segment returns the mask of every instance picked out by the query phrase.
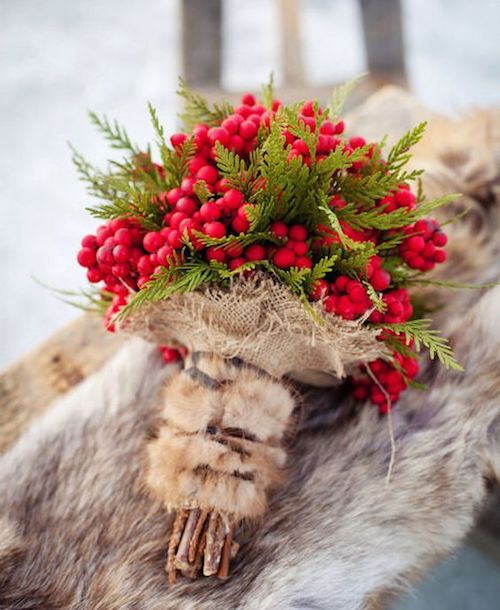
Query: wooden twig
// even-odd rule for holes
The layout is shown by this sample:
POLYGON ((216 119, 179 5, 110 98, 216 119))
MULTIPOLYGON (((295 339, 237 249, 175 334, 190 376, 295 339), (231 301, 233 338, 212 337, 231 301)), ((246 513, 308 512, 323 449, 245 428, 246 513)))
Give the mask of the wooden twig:
POLYGON ((170 538, 167 557, 166 572, 167 572, 169 584, 174 584, 176 580, 176 571, 175 560, 177 548, 187 519, 189 511, 186 509, 182 509, 177 512, 173 526, 172 532, 170 538))
POLYGON ((213 512, 210 516, 207 532, 207 539, 203 569, 203 573, 205 576, 209 576, 217 574, 220 562, 222 548, 224 540, 224 523, 222 518, 217 512, 213 512))
POLYGON ((176 568, 182 571, 188 569, 190 563, 188 557, 191 541, 195 531, 200 513, 200 509, 195 508, 195 509, 190 510, 184 528, 175 557, 175 564, 176 568))
POLYGON ((229 565, 231 557, 232 545, 232 541, 234 528, 233 524, 229 523, 227 529, 223 545, 219 568, 217 573, 217 577, 221 579, 226 579, 229 575, 229 565))
POLYGON ((188 560, 190 564, 194 563, 197 556, 198 546, 203 529, 208 516, 208 511, 204 510, 200 511, 194 532, 191 539, 188 552, 188 560))

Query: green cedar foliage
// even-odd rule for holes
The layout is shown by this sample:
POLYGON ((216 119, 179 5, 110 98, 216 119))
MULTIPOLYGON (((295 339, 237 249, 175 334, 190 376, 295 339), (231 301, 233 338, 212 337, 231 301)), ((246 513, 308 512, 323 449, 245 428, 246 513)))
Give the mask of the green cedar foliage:
MULTIPOLYGON (((383 311, 386 304, 367 281, 365 270, 370 258, 379 253, 383 258, 383 265, 392 275, 392 287, 396 288, 420 281, 398 255, 397 245, 406 237, 402 229, 454 199, 455 194, 426 202, 420 188, 416 207, 409 212, 405 207, 387 213, 376 203, 401 184, 420 179, 421 170, 407 170, 412 148, 422 138, 426 125, 422 123, 401 138, 387 153, 383 162, 383 143, 350 150, 341 144, 325 158, 318 160, 316 154, 319 130, 313 131, 299 120, 300 104, 279 107, 269 128, 261 126, 258 135, 259 147, 245 159, 218 143, 216 147, 216 163, 219 171, 232 187, 242 191, 248 204, 246 211, 251 224, 248 233, 215 239, 196 232, 196 237, 206 246, 228 247, 238 244, 244 247, 256 242, 280 243, 270 231, 270 224, 275 220, 304 224, 317 235, 336 236, 330 245, 321 247, 316 254, 312 269, 278 269, 269 261, 249 262, 237 271, 230 271, 223 263, 205 261, 191 244, 186 232, 183 237, 185 246, 180 254, 175 255, 175 265, 165 268, 136 293, 119 315, 124 316, 149 301, 161 300, 177 292, 192 291, 211 283, 226 286, 233 275, 242 271, 259 268, 276 276, 306 303, 318 280, 342 273, 363 282, 376 309, 383 311), (345 235, 342 222, 357 230, 391 231, 389 235, 377 245, 370 241, 359 242, 345 235), (289 158, 291 147, 285 143, 285 129, 304 140, 310 150, 310 167, 299 157, 289 158), (358 173, 348 171, 356 161, 364 159, 370 150, 371 158, 358 173), (342 208, 331 208, 328 203, 333 196, 341 196, 348 204, 342 208)), ((195 144, 191 137, 174 150, 167 142, 164 129, 153 106, 149 104, 149 112, 154 132, 159 166, 154 163, 149 149, 141 151, 119 124, 91 113, 91 121, 115 149, 122 151, 126 156, 121 162, 111 161, 106 172, 96 169, 77 152, 73 150, 73 161, 90 194, 98 199, 98 203, 88 208, 91 214, 102 219, 134 217, 148 230, 160 229, 165 210, 158 203, 158 195, 178 186, 187 173, 188 163, 195 153, 195 144)), ((234 111, 229 103, 211 104, 202 96, 190 91, 183 80, 179 80, 179 93, 186 103, 181 118, 187 132, 197 123, 217 125, 234 111)), ((397 325, 384 326, 414 341, 418 350, 422 344, 448 368, 459 368, 445 339, 428 327, 428 321, 420 319, 397 325)), ((323 115, 337 118, 348 88, 339 91, 323 115)), ((198 181, 193 190, 202 203, 214 198, 203 181, 198 181)), ((271 107, 273 98, 273 78, 262 90, 265 107, 271 107)))

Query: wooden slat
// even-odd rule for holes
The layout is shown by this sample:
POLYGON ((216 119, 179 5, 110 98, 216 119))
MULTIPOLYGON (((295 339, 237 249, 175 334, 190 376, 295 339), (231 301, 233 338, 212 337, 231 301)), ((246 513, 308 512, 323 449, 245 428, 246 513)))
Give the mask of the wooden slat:
POLYGON ((401 4, 400 0, 360 0, 366 57, 368 70, 376 76, 401 84, 406 81, 406 74, 403 35, 401 4))
POLYGON ((278 0, 278 15, 280 32, 281 54, 281 62, 284 87, 302 87, 305 82, 305 76, 300 28, 301 19, 298 0, 278 0))
POLYGON ((4 450, 14 441, 36 416, 43 412, 50 403, 62 395, 97 369, 113 354, 124 341, 124 337, 110 334, 103 329, 102 321, 96 317, 84 315, 62 328, 37 348, 0 374, 0 451, 4 450))
POLYGON ((222 38, 221 34, 222 20, 222 0, 182 0, 181 8, 182 20, 182 70, 184 77, 189 85, 194 87, 201 86, 219 86, 221 77, 222 38))

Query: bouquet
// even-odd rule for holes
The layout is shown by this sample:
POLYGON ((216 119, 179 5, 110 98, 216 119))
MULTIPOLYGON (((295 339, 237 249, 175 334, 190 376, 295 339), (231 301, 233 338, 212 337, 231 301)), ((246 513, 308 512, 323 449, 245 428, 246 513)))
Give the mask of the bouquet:
POLYGON ((417 386, 418 354, 422 348, 448 368, 460 369, 447 342, 425 316, 425 303, 413 297, 412 288, 433 282, 426 275, 446 259, 446 235, 431 214, 456 196, 427 200, 420 185, 421 170, 408 169, 411 148, 423 137, 425 124, 418 125, 386 152, 384 142, 366 142, 362 136, 347 136, 340 114, 347 87, 341 88, 326 107, 313 100, 287 105, 274 98, 272 82, 262 88, 261 101, 246 93, 236 108, 225 101, 212 105, 181 82, 179 91, 185 102, 182 131, 168 138, 153 106, 149 107, 158 152, 135 146, 122 126, 91 113, 91 120, 116 149, 126 154, 102 172, 74 151, 76 168, 99 203, 88 211, 106 222, 84 238, 77 257, 94 289, 85 291, 90 307, 103 312, 105 328, 135 334, 156 342, 166 363, 184 359, 184 368, 172 377, 164 391, 161 422, 156 437, 148 442, 147 485, 171 513, 175 513, 167 558, 168 579, 173 583, 179 571, 192 578, 201 573, 225 578, 238 547, 233 537, 242 521, 264 516, 269 492, 281 483, 286 462, 285 437, 297 420, 297 394, 292 379, 315 385, 333 385, 345 379, 354 400, 370 402, 383 414, 390 412, 404 390, 417 386))

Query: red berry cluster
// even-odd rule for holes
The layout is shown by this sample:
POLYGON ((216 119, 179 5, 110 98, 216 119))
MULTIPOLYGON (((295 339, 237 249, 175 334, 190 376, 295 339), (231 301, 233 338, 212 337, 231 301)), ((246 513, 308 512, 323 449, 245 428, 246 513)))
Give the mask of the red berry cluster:
POLYGON ((428 271, 433 269, 437 263, 443 263, 446 259, 446 252, 442 249, 447 243, 447 237, 440 227, 437 221, 430 219, 423 219, 418 221, 414 224, 403 229, 408 236, 399 246, 399 252, 402 259, 406 262, 409 267, 422 271, 428 271))
POLYGON ((115 295, 104 317, 104 324, 110 332, 114 332, 114 326, 111 321, 112 317, 126 304, 130 290, 137 291, 140 287, 139 281, 141 274, 140 270, 141 262, 146 253, 143 248, 143 239, 144 231, 135 219, 114 219, 98 228, 95 235, 86 235, 81 242, 81 248, 78 252, 77 257, 79 264, 87 269, 87 279, 92 283, 103 282, 103 290, 115 295))
POLYGON ((399 185, 397 190, 394 190, 377 202, 378 207, 382 208, 384 213, 389 213, 401 208, 405 208, 408 210, 412 210, 416 204, 416 197, 410 190, 409 186, 406 184, 399 185))
POLYGON ((414 358, 402 356, 399 352, 393 354, 396 365, 381 359, 378 359, 360 367, 362 375, 352 378, 353 390, 353 396, 359 400, 369 399, 378 406, 381 413, 385 413, 391 408, 391 404, 398 400, 399 396, 407 387, 409 381, 414 380, 418 373, 419 369, 418 361, 414 358), (371 375, 366 372, 369 367, 371 375))
POLYGON ((324 280, 319 280, 316 285, 313 297, 318 298, 325 297, 324 304, 325 310, 329 313, 333 313, 347 320, 353 320, 362 315, 372 307, 372 303, 368 296, 366 289, 360 281, 352 279, 344 275, 339 275, 333 282, 329 284, 324 280))
POLYGON ((171 364, 179 361, 186 357, 187 351, 185 347, 179 347, 178 349, 171 346, 165 345, 159 345, 158 347, 163 360, 167 364, 171 364))
MULTIPOLYGON (((275 219, 269 220, 268 237, 245 246, 233 242, 223 245, 207 245, 207 238, 217 239, 249 233, 254 189, 266 189, 266 183, 262 175, 243 192, 233 187, 219 170, 216 162, 218 144, 246 159, 265 140, 282 102, 276 99, 268 110, 251 95, 245 94, 233 113, 216 125, 197 123, 190 133, 176 133, 170 138, 174 150, 180 158, 188 141, 194 150, 181 183, 154 195, 151 200, 158 213, 158 229, 146 231, 134 218, 115 219, 98 228, 96 234, 84 237, 77 261, 87 269, 89 282, 102 282, 103 289, 114 296, 104 319, 107 329, 114 330, 112 318, 126 303, 130 292, 139 290, 164 268, 175 266, 190 255, 185 247, 187 238, 198 257, 225 265, 234 272, 247 263, 267 261, 279 270, 312 269, 315 262, 333 248, 349 249, 344 240, 331 226, 303 224, 275 219)), ((308 298, 321 301, 326 312, 350 320, 366 317, 372 323, 402 323, 411 318, 413 311, 407 290, 396 286, 385 258, 377 255, 371 258, 366 268, 352 277, 331 273, 316 282, 308 298), (373 289, 385 305, 383 312, 376 309, 370 295, 373 289)), ((346 170, 355 181, 371 171, 371 164, 385 164, 374 153, 375 148, 360 137, 345 138, 343 121, 332 121, 317 103, 310 100, 304 103, 298 113, 298 123, 317 135, 315 151, 310 149, 311 142, 296 135, 290 124, 280 127, 290 164, 296 158, 309 167, 325 158, 340 145, 349 155, 362 148, 363 155, 346 170)), ((445 260, 446 237, 434 220, 420 220, 395 232, 406 236, 400 245, 387 252, 393 260, 397 255, 412 268, 426 271, 445 260)), ((393 402, 419 369, 415 360, 396 356, 403 373, 381 359, 369 364, 370 368, 393 402)), ((340 194, 330 196, 329 205, 338 214, 343 233, 354 242, 371 242, 375 247, 394 232, 367 228, 354 228, 342 219, 340 211, 348 204, 340 194)), ((413 210, 418 202, 407 184, 401 184, 375 203, 382 214, 400 209, 413 210)), ((370 398, 382 409, 387 408, 387 401, 377 384, 365 373, 354 381, 356 398, 370 398)), ((134 161, 138 180, 142 171, 151 172, 165 181, 165 168, 156 164, 144 152, 134 161)), ((169 346, 160 346, 165 362, 174 362, 183 355, 180 351, 169 346)), ((388 336, 385 330, 379 338, 383 341, 388 336)))
POLYGON ((401 288, 388 291, 382 295, 382 300, 386 307, 384 312, 376 310, 371 313, 369 320, 375 323, 397 324, 405 322, 410 319, 413 314, 413 309, 407 289, 401 288))

